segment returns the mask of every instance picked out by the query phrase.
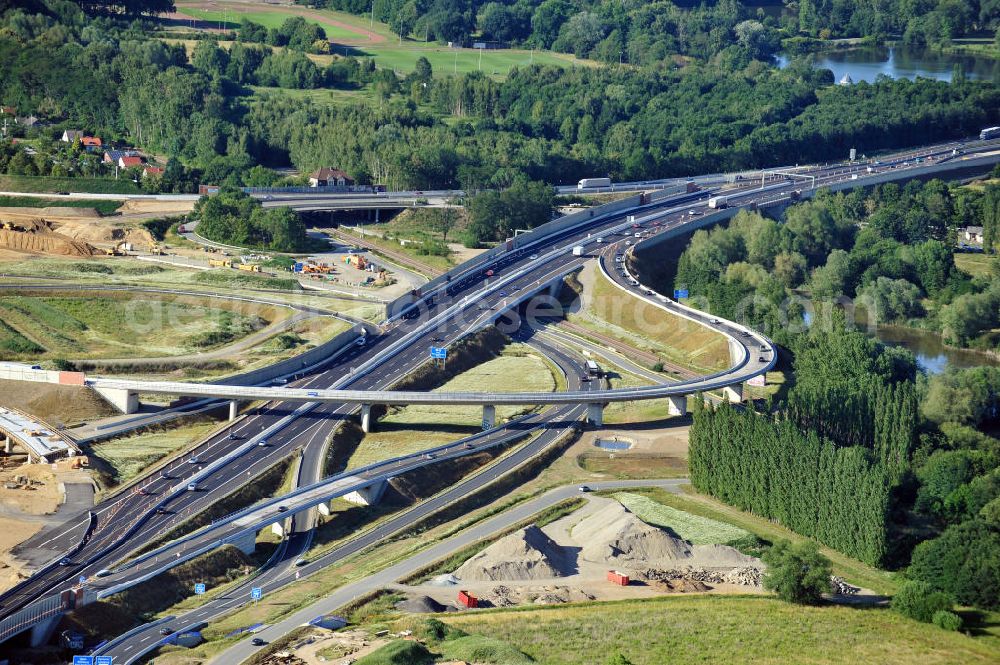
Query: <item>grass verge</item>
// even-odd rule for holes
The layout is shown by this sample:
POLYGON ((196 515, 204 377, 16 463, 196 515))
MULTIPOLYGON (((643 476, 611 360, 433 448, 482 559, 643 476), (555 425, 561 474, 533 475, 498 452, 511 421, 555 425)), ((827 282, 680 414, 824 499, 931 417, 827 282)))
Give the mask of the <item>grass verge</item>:
POLYGON ((108 216, 114 214, 121 205, 121 201, 75 199, 63 200, 24 196, 0 196, 0 207, 61 208, 91 208, 95 210, 102 216, 108 216))

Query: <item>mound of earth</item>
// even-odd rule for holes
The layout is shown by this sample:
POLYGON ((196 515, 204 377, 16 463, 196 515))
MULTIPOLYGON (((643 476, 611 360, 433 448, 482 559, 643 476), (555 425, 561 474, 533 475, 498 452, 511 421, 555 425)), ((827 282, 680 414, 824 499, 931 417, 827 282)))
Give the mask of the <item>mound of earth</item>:
POLYGON ((79 221, 65 221, 58 224, 56 231, 60 234, 74 239, 100 243, 125 242, 140 246, 152 245, 156 241, 147 229, 135 226, 120 226, 97 220, 79 221))
POLYGON ((691 558, 693 546, 659 528, 643 522, 619 503, 612 502, 581 521, 571 529, 571 537, 582 546, 581 557, 589 561, 604 563, 661 560, 686 560, 691 558))
POLYGON ((4 221, 0 230, 0 248, 16 251, 65 256, 92 256, 98 253, 96 249, 88 243, 83 241, 74 239, 54 231, 51 224, 42 219, 36 218, 13 221, 4 221))
POLYGON ((581 557, 589 561, 617 566, 652 563, 662 567, 693 566, 707 568, 760 567, 760 561, 726 545, 693 545, 658 527, 645 523, 619 503, 613 502, 584 519, 571 529, 571 538, 582 546, 581 557))
POLYGON ((468 560, 454 572, 455 576, 465 581, 503 581, 548 579, 562 576, 566 573, 563 558, 562 548, 536 526, 529 526, 507 535, 468 560))
POLYGON ((401 611, 409 613, 439 613, 447 610, 447 606, 438 602, 426 595, 412 596, 396 603, 395 608, 401 611))

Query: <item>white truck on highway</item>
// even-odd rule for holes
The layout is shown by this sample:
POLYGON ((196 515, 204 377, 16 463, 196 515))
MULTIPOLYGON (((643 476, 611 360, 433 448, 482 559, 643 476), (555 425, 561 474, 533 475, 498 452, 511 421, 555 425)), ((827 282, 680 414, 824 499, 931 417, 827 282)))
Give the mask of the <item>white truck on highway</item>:
POLYGON ((577 189, 581 190, 589 188, 606 187, 611 187, 611 178, 604 178, 586 178, 582 179, 578 182, 577 189))
POLYGON ((574 246, 572 252, 573 256, 583 256, 584 252, 584 247, 581 245, 576 245, 578 246, 574 246))
POLYGON ((980 140, 987 140, 995 138, 1000 137, 1000 126, 995 126, 981 130, 980 135, 980 140))
POLYGON ((728 207, 728 201, 727 197, 723 196, 718 196, 716 197, 711 197, 708 202, 708 207, 712 209, 720 209, 728 207))

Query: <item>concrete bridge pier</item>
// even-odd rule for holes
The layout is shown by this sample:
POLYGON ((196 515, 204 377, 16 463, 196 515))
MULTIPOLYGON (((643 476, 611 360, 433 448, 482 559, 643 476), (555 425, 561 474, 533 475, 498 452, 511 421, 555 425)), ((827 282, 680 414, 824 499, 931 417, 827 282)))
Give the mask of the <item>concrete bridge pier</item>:
POLYGON ((286 525, 285 521, 280 521, 272 524, 271 527, 272 532, 280 538, 284 538, 287 532, 286 525))
POLYGON ((742 402, 743 392, 743 384, 740 382, 730 386, 726 386, 723 390, 723 394, 727 401, 734 404, 742 402))
POLYGON ((125 414, 137 413, 139 407, 138 395, 129 389, 95 387, 94 390, 113 406, 125 414))
POLYGON ((604 405, 601 403, 591 403, 587 405, 587 423, 595 427, 603 427, 603 411, 604 405))
POLYGON ((668 396, 668 414, 671 416, 683 416, 687 414, 687 395, 668 396))
POLYGON ((388 481, 384 480, 375 482, 371 485, 359 489, 342 496, 345 500, 359 505, 368 506, 377 504, 383 495, 388 485, 388 481))
POLYGON ((254 553, 256 548, 256 532, 252 531, 240 536, 235 540, 228 542, 245 554, 249 555, 254 553))
POLYGON ((493 405, 483 405, 482 429, 485 431, 494 428, 496 424, 496 407, 493 405))
POLYGON ((368 433, 372 432, 371 423, 371 404, 361 404, 361 427, 363 432, 368 433))
POLYGON ((31 647, 41 647, 47 645, 50 641, 64 613, 59 613, 55 615, 42 620, 32 626, 30 634, 30 643, 31 647))
POLYGON ((329 502, 324 502, 317 505, 316 507, 319 514, 325 516, 329 517, 332 513, 331 506, 332 500, 329 502))
POLYGON ((236 419, 238 412, 239 402, 236 400, 230 400, 229 405, 228 419, 230 422, 236 419))
POLYGON ((12 438, 8 435, 4 434, 0 434, 0 438, 3 442, 4 450, 5 454, 12 454, 12 449, 13 443, 12 438))

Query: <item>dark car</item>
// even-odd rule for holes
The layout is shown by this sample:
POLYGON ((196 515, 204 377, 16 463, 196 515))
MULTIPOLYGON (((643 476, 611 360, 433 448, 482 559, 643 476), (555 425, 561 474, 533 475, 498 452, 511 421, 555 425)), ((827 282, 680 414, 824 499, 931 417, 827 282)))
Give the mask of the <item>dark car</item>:
POLYGON ((263 639, 258 637, 254 637, 251 641, 251 645, 256 646, 262 646, 266 644, 266 643, 263 639))
POLYGON ((287 512, 288 508, 285 506, 279 506, 277 509, 278 512, 281 513, 287 512))
POLYGON ((172 628, 164 627, 159 630, 159 634, 164 636, 172 634, 174 632, 172 628))

